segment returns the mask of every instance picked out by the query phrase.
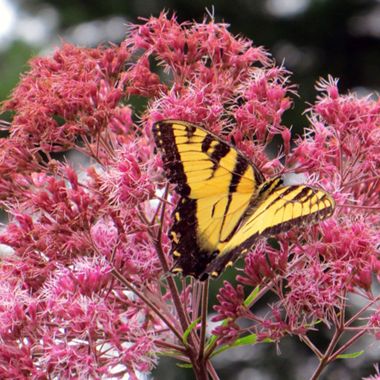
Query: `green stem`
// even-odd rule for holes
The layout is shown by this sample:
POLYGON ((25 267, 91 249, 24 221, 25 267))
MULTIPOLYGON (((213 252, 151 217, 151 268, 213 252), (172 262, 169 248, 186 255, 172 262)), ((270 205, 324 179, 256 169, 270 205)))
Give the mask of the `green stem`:
POLYGON ((200 337, 199 356, 199 360, 201 363, 204 359, 204 351, 206 334, 207 320, 208 305, 209 287, 209 279, 208 279, 202 284, 203 288, 202 294, 201 315, 201 328, 200 337))

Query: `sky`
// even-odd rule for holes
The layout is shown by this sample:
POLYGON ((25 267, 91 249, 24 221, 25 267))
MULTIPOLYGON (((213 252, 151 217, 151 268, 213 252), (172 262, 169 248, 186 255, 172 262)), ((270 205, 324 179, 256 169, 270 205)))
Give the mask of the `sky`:
POLYGON ((15 22, 15 10, 13 6, 11 5, 9 1, 5 0, 0 0, 0 41, 8 36, 11 31, 13 26, 15 22))
POLYGON ((32 46, 39 47, 43 50, 39 53, 44 54, 45 50, 50 51, 52 47, 60 45, 62 39, 77 44, 91 46, 104 42, 121 40, 125 34, 126 29, 125 25, 127 21, 124 17, 115 15, 101 20, 95 20, 87 22, 71 27, 64 31, 58 31, 60 21, 58 11, 50 5, 43 5, 33 14, 18 6, 18 1, 0 0, 0 52, 6 50, 13 41, 18 39, 32 46))

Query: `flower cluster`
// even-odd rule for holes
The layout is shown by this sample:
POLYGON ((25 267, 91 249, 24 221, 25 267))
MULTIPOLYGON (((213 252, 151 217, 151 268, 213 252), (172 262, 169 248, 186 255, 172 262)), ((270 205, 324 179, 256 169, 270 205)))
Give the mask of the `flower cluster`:
MULTIPOLYGON (((232 332, 236 335, 236 324, 243 319, 247 330, 247 320, 251 322, 248 331, 255 331, 260 339, 268 338, 277 340, 290 333, 306 337, 309 329, 315 329, 318 322, 323 321, 327 327, 336 329, 340 337, 352 328, 359 331, 348 344, 343 338, 340 342, 345 349, 366 331, 379 335, 376 313, 367 309, 373 304, 379 305, 379 295, 373 293, 374 282, 378 283, 380 276, 379 240, 380 234, 379 191, 380 187, 380 135, 378 126, 380 122, 379 102, 371 98, 359 99, 353 94, 340 96, 336 81, 331 78, 321 81, 317 87, 321 94, 316 103, 309 110, 310 125, 306 137, 297 139, 295 148, 286 158, 286 163, 296 172, 307 174, 309 183, 322 186, 333 194, 337 204, 334 216, 316 226, 306 226, 279 236, 275 246, 269 242, 260 244, 246 257, 244 273, 237 278, 241 284, 261 287, 263 293, 273 293, 277 298, 265 318, 258 316, 264 311, 252 309, 242 317, 239 312, 227 317, 226 310, 237 310, 243 301, 230 297, 238 305, 214 306, 219 315, 214 319, 229 318, 229 324, 233 324, 232 332), (365 306, 356 310, 356 318, 344 320, 340 317, 347 306, 347 299, 351 294, 357 294, 363 298, 365 306), (368 319, 368 324, 359 323, 360 319, 368 319)), ((327 360, 332 360, 344 350, 333 346, 327 360), (332 353, 335 348, 337 353, 332 353)), ((307 343, 314 352, 318 352, 318 348, 307 338, 307 343)), ((221 340, 228 333, 225 327, 221 340)), ((316 374, 326 365, 322 363, 316 374)), ((226 290, 221 289, 221 297, 226 290)))
MULTIPOLYGON (((7 136, 0 141, 0 202, 10 221, 0 232, 0 243, 12 248, 12 254, 2 258, 0 270, 0 378, 122 378, 127 375, 136 380, 139 372, 150 372, 156 363, 158 354, 174 356, 192 367, 198 379, 217 378, 209 357, 249 334, 255 334, 254 342, 269 339, 277 341, 289 334, 298 335, 316 352, 323 356, 306 336, 319 320, 343 332, 365 316, 368 323, 356 327, 379 336, 378 296, 372 292, 372 284, 380 278, 379 248, 380 136, 379 102, 370 98, 360 99, 352 95, 340 95, 335 81, 330 79, 319 84, 320 97, 309 111, 310 124, 306 137, 298 139, 294 151, 290 150, 291 132, 282 122, 283 113, 292 106, 290 75, 283 67, 276 67, 269 54, 246 38, 232 36, 227 25, 210 21, 181 23, 164 13, 129 27, 126 39, 118 46, 87 49, 65 44, 51 56, 31 60, 29 69, 0 110, 13 112, 7 136), (172 261, 167 233, 172 222, 170 216, 177 198, 167 194, 169 185, 162 173, 162 163, 155 151, 151 131, 152 124, 163 119, 180 119, 199 124, 236 145, 267 177, 290 170, 305 173, 308 183, 323 187, 333 195, 338 205, 334 217, 316 226, 304 226, 279 236, 276 242, 261 240, 245 258, 245 269, 237 278, 238 284, 226 282, 219 292, 215 318, 220 324, 209 338, 206 333, 208 288, 206 284, 186 279, 180 284, 168 274, 172 261), (358 293, 369 303, 351 320, 342 320, 349 293, 358 293), (269 159, 265 151, 275 136, 283 141, 283 155, 269 159), (256 302, 267 294, 273 294, 278 298, 264 312, 256 313, 256 302), (250 286, 256 287, 255 297, 244 298, 250 286)), ((333 346, 318 368, 317 374, 340 353, 333 346)))

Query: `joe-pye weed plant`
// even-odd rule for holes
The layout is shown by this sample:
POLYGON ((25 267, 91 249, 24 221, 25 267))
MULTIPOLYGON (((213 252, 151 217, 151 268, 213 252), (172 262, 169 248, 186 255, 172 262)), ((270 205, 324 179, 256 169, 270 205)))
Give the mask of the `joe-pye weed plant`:
POLYGON ((291 107, 296 88, 290 84, 290 73, 275 64, 268 53, 245 38, 231 35, 226 25, 207 18, 202 22, 178 23, 175 17, 164 14, 128 26, 126 38, 119 46, 111 45, 91 49, 64 44, 50 56, 31 59, 29 69, 2 107, 11 117, 11 122, 0 122, 7 136, 0 140, 0 199, 10 221, 1 229, 0 242, 11 252, 2 256, 0 270, 0 378, 5 379, 82 379, 137 378, 139 373, 149 373, 157 364, 159 356, 170 356, 193 371, 196 379, 219 379, 211 361, 215 355, 240 345, 252 351, 258 343, 281 347, 281 340, 288 335, 303 342, 315 356, 315 371, 310 378, 317 379, 328 365, 336 360, 350 360, 361 353, 350 351, 350 346, 365 334, 380 339, 380 315, 379 294, 374 291, 380 275, 379 247, 380 235, 380 101, 372 97, 360 98, 353 94, 340 94, 334 78, 321 79, 317 84, 318 98, 306 111, 308 123, 305 135, 296 139, 292 150, 290 128, 282 123, 282 114, 291 107), (234 283, 225 282, 219 290, 215 306, 208 303, 208 283, 169 274, 172 261, 167 233, 172 223, 171 213, 178 198, 163 171, 161 157, 155 150, 151 126, 162 119, 179 119, 201 125, 234 144, 257 165, 267 178, 288 173, 303 173, 305 183, 323 188, 333 196, 337 204, 334 216, 316 225, 295 226, 290 232, 277 235, 275 241, 262 238, 246 255, 234 283), (266 149, 275 137, 282 139, 282 147, 275 158, 269 159, 266 149), (87 167, 71 164, 67 152, 75 152, 88 158, 87 167), (312 339, 323 330, 330 331, 328 347, 319 347, 312 339), (351 294, 361 298, 361 307, 351 305, 351 294), (265 311, 256 304, 270 298, 265 311), (206 328, 210 317, 214 323, 211 332, 206 328), (138 112, 132 104, 144 104, 138 112))

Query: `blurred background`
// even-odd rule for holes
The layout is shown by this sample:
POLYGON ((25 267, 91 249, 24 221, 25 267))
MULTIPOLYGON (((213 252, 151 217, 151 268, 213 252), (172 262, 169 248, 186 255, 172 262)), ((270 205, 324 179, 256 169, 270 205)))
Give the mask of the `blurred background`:
MULTIPOLYGON (((82 46, 93 46, 110 41, 117 43, 124 39, 126 22, 136 22, 139 18, 157 14, 164 9, 175 10, 180 20, 202 20, 206 8, 214 13, 216 20, 231 24, 230 30, 235 34, 242 34, 253 40, 255 44, 264 46, 275 58, 278 64, 284 63, 287 69, 293 72, 292 82, 298 86, 299 99, 295 98, 295 107, 286 114, 285 123, 299 131, 308 124, 302 112, 317 97, 314 87, 316 80, 329 74, 340 79, 340 91, 354 91, 364 96, 378 92, 380 85, 380 0, 216 0, 212 1, 188 0, 81 0, 0 0, 0 101, 6 99, 12 89, 17 83, 21 73, 27 69, 27 60, 36 55, 50 54, 63 40, 82 46)), ((232 350, 214 360, 221 379, 243 380, 247 379, 266 380, 289 379, 296 380, 309 378, 316 365, 315 360, 302 344, 293 339, 287 338, 277 348, 272 345, 261 345, 232 350)), ((362 340, 356 348, 365 348, 366 353, 358 358, 337 361, 323 374, 322 379, 359 379, 374 373, 372 363, 379 361, 380 351, 377 342, 362 340)), ((175 363, 162 360, 152 377, 156 379, 192 379, 191 371, 177 368, 175 363)), ((318 334, 321 348, 326 346, 329 331, 326 336, 318 334)), ((214 295, 221 282, 214 281, 214 295)))

